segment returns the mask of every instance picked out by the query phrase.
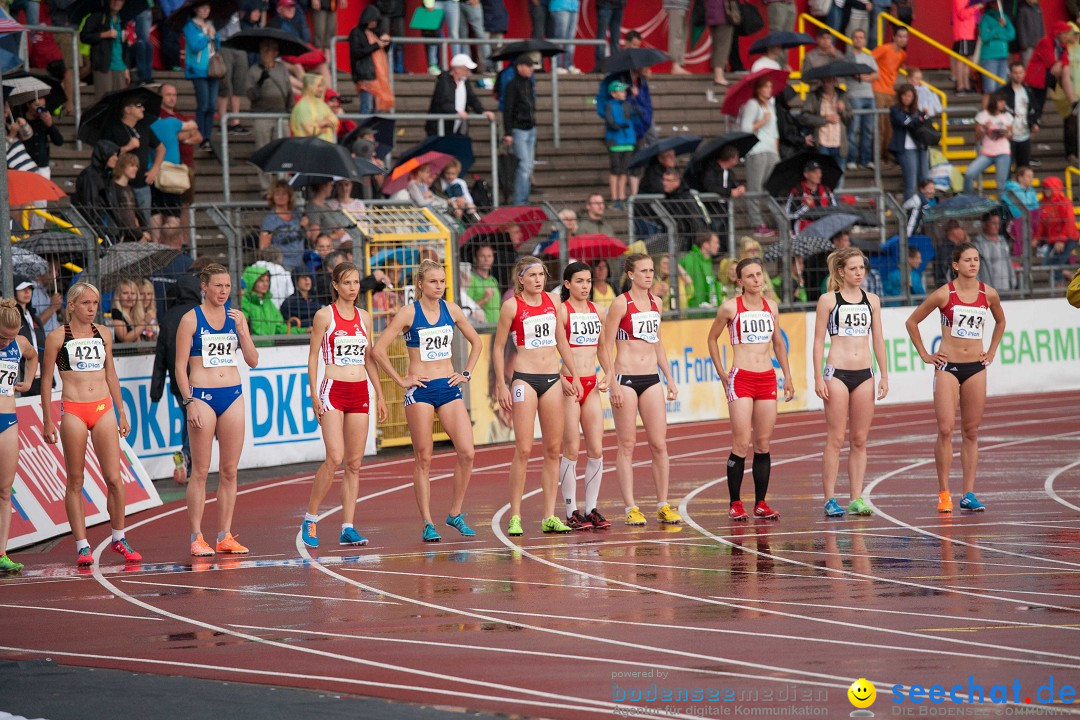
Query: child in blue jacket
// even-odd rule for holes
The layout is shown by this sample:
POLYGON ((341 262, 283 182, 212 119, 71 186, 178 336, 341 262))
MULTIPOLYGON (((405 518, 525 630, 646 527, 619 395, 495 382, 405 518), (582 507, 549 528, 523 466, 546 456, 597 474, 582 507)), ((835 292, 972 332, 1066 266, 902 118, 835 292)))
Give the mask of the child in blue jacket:
POLYGON ((610 100, 604 108, 605 132, 605 140, 609 150, 610 166, 609 183, 612 202, 620 210, 626 198, 630 158, 634 150, 636 138, 633 122, 634 109, 632 103, 627 100, 628 85, 620 80, 614 80, 609 85, 610 100))

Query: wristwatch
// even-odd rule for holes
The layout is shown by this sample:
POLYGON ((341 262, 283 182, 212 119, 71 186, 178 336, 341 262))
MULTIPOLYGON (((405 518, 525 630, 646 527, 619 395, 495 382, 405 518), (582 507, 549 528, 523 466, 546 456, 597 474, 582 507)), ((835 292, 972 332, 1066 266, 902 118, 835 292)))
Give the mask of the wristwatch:
POLYGON ((467 370, 465 370, 460 373, 462 377, 464 377, 467 381, 471 381, 471 372, 467 370))
POLYGON ((192 403, 194 401, 194 397, 192 396, 188 396, 190 397, 183 398, 181 402, 182 406, 185 407, 192 403))

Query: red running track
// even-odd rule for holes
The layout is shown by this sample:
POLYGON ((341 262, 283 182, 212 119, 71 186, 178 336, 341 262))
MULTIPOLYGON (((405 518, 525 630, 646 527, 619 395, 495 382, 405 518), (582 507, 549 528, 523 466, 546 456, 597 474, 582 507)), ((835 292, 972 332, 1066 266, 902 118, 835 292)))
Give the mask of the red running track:
MULTIPOLYGON (((235 527, 252 556, 195 562, 188 556, 185 508, 177 503, 131 518, 129 535, 148 562, 125 569, 106 548, 107 528, 94 528, 90 538, 102 562, 90 575, 76 572, 68 539, 45 552, 20 556, 31 564, 21 576, 0 579, 4 631, 0 657, 50 657, 69 664, 298 687, 495 712, 562 718, 631 713, 655 716, 742 714, 747 708, 808 714, 849 713, 846 687, 866 676, 879 689, 875 710, 889 715, 892 685, 965 684, 971 674, 988 692, 993 684, 1021 682, 1020 705, 1053 675, 1058 684, 1080 680, 1080 552, 1080 431, 1075 412, 1080 392, 991 399, 982 427, 978 495, 990 508, 985 514, 937 515, 932 410, 925 404, 880 409, 870 439, 867 494, 877 511, 872 518, 825 519, 821 514, 820 457, 824 428, 821 414, 783 415, 776 429, 770 503, 784 514, 779 522, 729 523, 724 468, 730 435, 725 421, 671 427, 672 498, 680 498, 683 526, 630 529, 621 524, 611 435, 601 507, 617 520, 610 531, 550 537, 540 534, 538 490, 525 502, 525 538, 506 538, 508 446, 480 449, 466 506, 478 537, 466 541, 447 527, 440 545, 423 545, 411 488, 411 458, 369 463, 363 471, 358 526, 373 542, 365 548, 306 550, 297 536, 311 476, 262 483, 242 489, 235 527), (674 693, 672 701, 633 701, 635 690, 648 698, 653 688, 674 693)), ((433 463, 433 509, 445 512, 453 454, 441 454, 433 463)), ((654 501, 643 442, 637 457, 637 492, 643 507, 654 501)), ((321 535, 332 538, 340 518, 337 508, 326 513, 321 535)), ((534 460, 528 487, 538 486, 534 460)), ((839 498, 847 492, 843 462, 839 498)), ((952 485, 958 500, 959 460, 952 485)))

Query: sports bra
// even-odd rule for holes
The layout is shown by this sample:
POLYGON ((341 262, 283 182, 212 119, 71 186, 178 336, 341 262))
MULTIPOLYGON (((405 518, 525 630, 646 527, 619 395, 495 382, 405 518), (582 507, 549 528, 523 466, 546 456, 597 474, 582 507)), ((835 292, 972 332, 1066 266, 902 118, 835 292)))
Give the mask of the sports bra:
POLYGON ((14 386, 18 378, 22 354, 17 339, 13 339, 6 347, 0 350, 0 397, 14 397, 14 386))
POLYGON ((737 310, 728 327, 732 345, 747 344, 762 344, 772 342, 775 328, 775 322, 767 300, 762 298, 763 308, 759 310, 748 310, 745 305, 742 296, 737 296, 736 300, 737 310))
POLYGON ((629 292, 624 293, 627 303, 627 311, 620 322, 616 337, 620 340, 636 339, 652 344, 659 342, 658 336, 661 319, 660 309, 656 297, 649 293, 650 310, 638 310, 629 292))
POLYGON ((321 353, 325 365, 352 366, 365 365, 368 338, 359 310, 354 308, 354 316, 350 319, 343 318, 335 302, 330 305, 332 312, 332 320, 323 336, 321 353))
POLYGON ((557 314, 555 306, 550 296, 545 291, 542 295, 541 305, 537 306, 528 305, 520 296, 515 296, 517 309, 511 327, 511 337, 517 346, 527 349, 537 349, 557 346, 556 338, 557 314))
POLYGON ((455 325, 445 300, 439 299, 439 318, 433 323, 429 322, 419 300, 413 302, 414 318, 411 325, 404 333, 405 346, 419 349, 421 361, 427 362, 447 360, 452 357, 452 345, 455 329, 455 325))
POLYGON ((235 321, 228 314, 229 304, 225 304, 226 316, 224 325, 220 329, 214 328, 209 323, 200 305, 194 308, 197 324, 193 335, 190 356, 197 357, 202 355, 204 343, 225 341, 229 338, 218 339, 218 336, 232 336, 232 345, 235 350, 237 342, 237 337, 235 321))
POLYGON ((982 340, 989 306, 986 296, 984 283, 980 282, 976 301, 971 305, 961 302, 953 282, 948 282, 949 292, 948 301, 945 307, 940 310, 941 322, 942 326, 952 328, 950 333, 954 338, 982 340))
POLYGON ((563 303, 567 313, 567 321, 565 325, 565 330, 567 338, 571 347, 592 347, 598 345, 601 328, 601 321, 595 305, 592 301, 587 301, 588 312, 579 314, 568 300, 563 303))
POLYGON ((104 370, 105 356, 105 349, 104 342, 96 324, 91 323, 92 337, 88 338, 74 338, 69 324, 64 325, 64 340, 57 357, 57 370, 62 371, 70 371, 91 372, 104 370))
POLYGON ((829 336, 861 337, 868 335, 872 317, 872 308, 865 291, 861 290, 862 295, 861 300, 855 303, 848 303, 839 291, 835 292, 836 303, 828 318, 827 327, 829 336))

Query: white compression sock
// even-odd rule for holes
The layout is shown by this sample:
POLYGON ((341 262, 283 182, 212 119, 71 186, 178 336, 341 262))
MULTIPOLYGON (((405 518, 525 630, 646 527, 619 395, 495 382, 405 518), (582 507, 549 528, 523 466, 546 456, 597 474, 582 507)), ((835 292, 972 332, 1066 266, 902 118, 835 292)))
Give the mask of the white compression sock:
POLYGON ((111 537, 113 542, 121 541, 125 539, 125 531, 121 529, 122 530, 111 529, 111 537))
POLYGON ((576 484, 577 480, 576 469, 576 463, 568 459, 565 456, 560 458, 560 485, 561 493, 565 503, 565 516, 568 517, 577 509, 576 494, 576 484))
POLYGON ((603 471, 603 457, 599 458, 587 458, 585 473, 585 502, 586 512, 590 512, 598 507, 598 501, 603 471))

